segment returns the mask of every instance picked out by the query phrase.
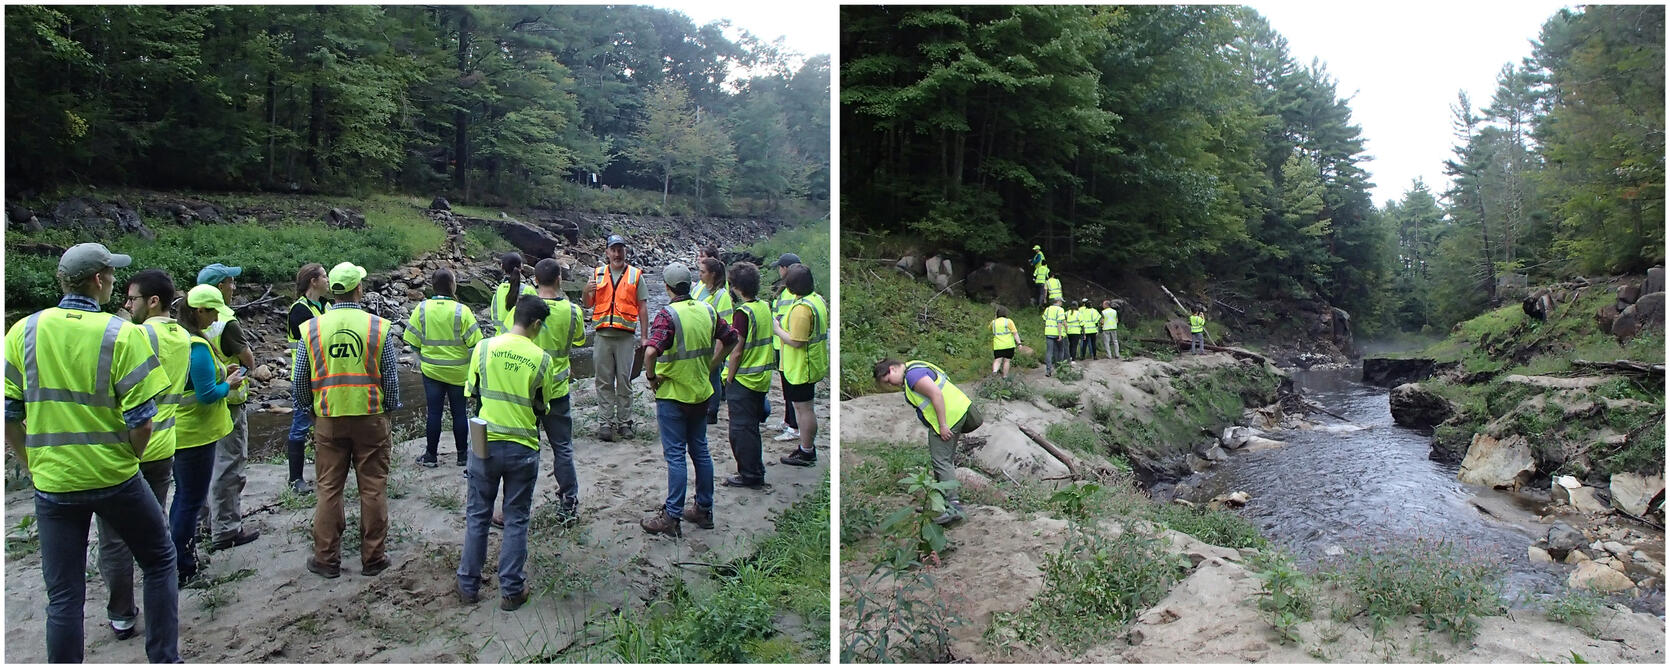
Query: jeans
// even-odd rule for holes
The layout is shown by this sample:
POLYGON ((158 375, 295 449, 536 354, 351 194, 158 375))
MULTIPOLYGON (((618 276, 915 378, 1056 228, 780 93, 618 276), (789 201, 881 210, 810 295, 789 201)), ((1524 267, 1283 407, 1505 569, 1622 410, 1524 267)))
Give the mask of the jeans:
POLYGON ((305 446, 308 435, 314 425, 311 411, 296 409, 292 412, 292 424, 288 435, 286 452, 289 474, 288 481, 303 480, 305 464, 305 446))
MULTIPOLYGON (((961 435, 978 429, 983 423, 983 418, 976 406, 971 405, 964 417, 951 427, 952 441, 942 440, 938 434, 929 429, 928 444, 931 463, 937 482, 956 481, 954 458, 956 454, 956 440, 961 435)), ((955 501, 959 499, 956 487, 946 493, 947 501, 955 501)))
POLYGON ((1066 348, 1067 349, 1065 358, 1068 360, 1076 360, 1079 356, 1082 334, 1068 334, 1066 348))
POLYGON ((468 449, 468 417, 463 386, 450 384, 424 376, 422 380, 426 399, 426 449, 424 454, 425 460, 434 461, 438 458, 438 446, 442 428, 443 410, 450 405, 452 420, 452 431, 459 460, 463 461, 463 456, 468 449))
POLYGON ((553 462, 552 476, 556 479, 558 499, 562 509, 570 511, 576 510, 578 502, 578 488, 577 475, 573 457, 571 395, 565 395, 550 402, 548 412, 539 418, 551 447, 553 462))
POLYGON ((247 480, 244 470, 248 454, 248 424, 246 404, 228 405, 233 421, 232 432, 215 443, 216 453, 210 487, 213 537, 217 540, 225 539, 236 536, 242 532, 240 499, 247 480))
POLYGON ((681 519, 687 492, 687 470, 685 461, 687 454, 694 467, 696 480, 695 502, 698 507, 708 509, 712 508, 714 491, 713 464, 707 443, 705 416, 700 405, 693 405, 698 410, 690 411, 689 406, 673 400, 657 400, 656 412, 663 451, 668 467, 668 494, 664 509, 671 517, 681 519))
POLYGON ((1202 354, 1205 352, 1204 345, 1204 333, 1196 332, 1191 334, 1191 353, 1197 353, 1202 354))
POLYGON ((187 577, 194 576, 198 570, 194 552, 197 536, 198 518, 206 506, 217 448, 213 442, 201 446, 178 449, 173 457, 173 474, 175 482, 175 493, 167 521, 178 563, 178 574, 187 577))
POLYGON ((751 483, 763 483, 765 474, 760 426, 765 421, 767 405, 761 403, 767 393, 748 388, 734 379, 728 389, 729 422, 729 441, 739 476, 751 483))
POLYGON ((488 460, 469 452, 466 470, 467 486, 466 530, 462 555, 457 573, 459 587, 467 593, 476 595, 480 586, 480 576, 486 556, 488 534, 496 496, 502 482, 504 489, 504 526, 498 571, 501 595, 507 597, 521 594, 526 589, 524 568, 527 556, 527 534, 539 465, 539 452, 522 444, 510 441, 492 440, 487 443, 488 460))
POLYGON ((1056 363, 1063 360, 1059 350, 1062 337, 1058 336, 1045 336, 1045 362, 1047 372, 1053 373, 1056 363))
POLYGON ((714 368, 710 374, 710 384, 713 389, 713 394, 708 401, 707 410, 707 419, 712 422, 717 420, 720 407, 725 403, 726 390, 722 381, 725 364, 723 359, 720 364, 714 368))
POLYGON ((160 505, 142 478, 136 474, 125 482, 108 488, 64 493, 35 492, 35 501, 43 574, 48 597, 46 631, 48 663, 78 663, 83 660, 85 635, 83 624, 88 536, 94 515, 107 523, 130 549, 144 572, 144 609, 147 659, 154 663, 178 663, 178 588, 174 546, 170 541, 160 505))
MULTIPOLYGON (((132 553, 121 539, 118 530, 101 516, 98 521, 98 567, 108 593, 107 614, 111 621, 133 622, 137 618, 138 610, 134 596, 133 565, 134 561, 132 553)), ((171 456, 160 460, 139 463, 140 474, 158 503, 159 509, 167 502, 168 491, 172 483, 173 460, 171 456)))
POLYGON ((1081 358, 1090 359, 1094 359, 1096 354, 1096 333, 1086 333, 1082 336, 1081 343, 1081 358))

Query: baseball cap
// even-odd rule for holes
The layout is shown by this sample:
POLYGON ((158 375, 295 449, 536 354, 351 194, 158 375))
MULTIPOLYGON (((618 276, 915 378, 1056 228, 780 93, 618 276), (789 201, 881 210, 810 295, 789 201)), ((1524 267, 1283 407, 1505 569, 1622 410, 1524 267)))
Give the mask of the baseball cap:
POLYGON ((328 274, 329 288, 334 293, 346 293, 358 286, 367 273, 364 268, 344 261, 332 268, 328 274))
POLYGON ((777 267, 782 268, 786 268, 792 265, 801 263, 800 259, 796 254, 790 253, 783 253, 780 257, 776 264, 777 267))
POLYGON ((607 242, 606 247, 612 247, 618 245, 625 246, 626 243, 623 237, 619 235, 609 235, 607 242))
POLYGON ((664 282, 670 286, 676 286, 682 283, 687 284, 691 282, 691 274, 688 268, 684 264, 677 262, 673 262, 665 267, 662 274, 664 282))
POLYGON ((127 255, 111 253, 104 245, 96 243, 82 243, 71 247, 62 254, 57 270, 71 281, 80 281, 101 271, 107 267, 120 268, 130 265, 133 259, 127 255))
POLYGON ((1042 248, 1038 245, 1033 245, 1031 250, 1038 251, 1042 248))
POLYGON ((241 267, 230 267, 220 263, 214 263, 203 268, 197 276, 197 283, 213 285, 218 284, 228 278, 236 277, 241 275, 241 267))
POLYGON ((216 286, 209 284, 199 284, 188 291, 186 301, 188 306, 196 308, 213 307, 223 316, 230 317, 234 316, 233 310, 225 304, 224 299, 220 291, 216 286))

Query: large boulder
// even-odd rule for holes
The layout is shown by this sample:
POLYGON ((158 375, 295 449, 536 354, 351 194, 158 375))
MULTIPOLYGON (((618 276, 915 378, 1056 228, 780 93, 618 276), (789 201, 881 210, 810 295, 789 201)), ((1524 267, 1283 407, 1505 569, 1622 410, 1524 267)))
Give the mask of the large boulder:
POLYGON ((1643 295, 1657 292, 1663 292, 1665 289, 1665 271, 1664 267, 1654 267, 1647 270, 1646 279, 1642 287, 1641 292, 1643 295))
POLYGON ((1595 318, 1599 330, 1604 333, 1611 333, 1613 326, 1619 315, 1619 310, 1615 304, 1610 302, 1597 308, 1595 318))
POLYGON ((1522 436, 1514 435, 1502 440, 1483 434, 1475 434, 1460 468, 1459 479, 1463 482, 1496 488, 1512 488, 1526 483, 1535 472, 1536 467, 1529 445, 1522 436))
POLYGON ((366 225, 366 220, 363 214, 352 209, 336 208, 330 208, 323 217, 323 221, 334 228, 345 229, 364 229, 366 225))
POLYGON ((430 210, 437 211, 451 211, 450 204, 446 197, 436 196, 432 201, 429 207, 430 210))
POLYGON ((1035 285, 1025 271, 1017 267, 989 262, 983 266, 970 272, 966 278, 964 285, 969 298, 981 302, 993 302, 1012 305, 1026 305, 1036 297, 1035 285))
POLYGON ((1594 561, 1580 563, 1567 580, 1567 586, 1573 589, 1584 589, 1606 593, 1619 592, 1632 589, 1636 585, 1628 576, 1610 567, 1594 561))
POLYGON ((1617 301, 1623 304, 1634 304, 1642 294, 1640 285, 1634 284, 1624 284, 1617 287, 1617 301))
POLYGON ((1661 291, 1642 295, 1633 306, 1636 313, 1637 324, 1640 331, 1648 331, 1665 326, 1665 293, 1661 291))
POLYGON ((896 268, 909 274, 915 277, 921 277, 927 274, 926 264, 920 256, 914 255, 905 255, 898 260, 895 264, 896 268))
POLYGON ((538 259, 553 257, 558 249, 565 245, 563 240, 544 228, 509 218, 491 218, 459 217, 466 227, 483 226, 491 228, 525 255, 538 259))
POLYGON ((1538 289, 1522 301, 1522 309, 1525 314, 1540 321, 1546 321, 1553 311, 1553 298, 1551 292, 1547 289, 1538 289))
POLYGON ((156 234, 145 226, 138 212, 124 204, 100 202, 80 197, 72 197, 60 203, 53 211, 51 227, 76 229, 88 232, 99 232, 134 233, 147 240, 153 240, 156 234))
POLYGON ((1363 372, 1362 381, 1370 385, 1389 388, 1426 379, 1434 373, 1436 366, 1435 360, 1420 358, 1374 358, 1364 357, 1363 362, 1363 372))
POLYGON ((1395 387, 1390 394, 1390 407, 1395 423, 1402 426, 1422 430, 1429 430, 1453 416, 1454 410, 1449 401, 1418 383, 1408 383, 1395 387))
POLYGON ((1571 507, 1583 513, 1590 514, 1600 514, 1610 512, 1610 507, 1597 488, 1586 486, 1568 490, 1571 507))
POLYGON ((1587 545, 1588 540, 1582 533, 1564 522, 1555 522, 1548 532, 1546 537, 1549 554, 1556 560, 1564 560, 1570 552, 1587 545))
POLYGON ((1612 475, 1609 488, 1611 493, 1613 506, 1628 513, 1639 516, 1645 515, 1650 509, 1651 501, 1665 491, 1664 476, 1657 474, 1649 476, 1633 473, 1618 473, 1612 475))

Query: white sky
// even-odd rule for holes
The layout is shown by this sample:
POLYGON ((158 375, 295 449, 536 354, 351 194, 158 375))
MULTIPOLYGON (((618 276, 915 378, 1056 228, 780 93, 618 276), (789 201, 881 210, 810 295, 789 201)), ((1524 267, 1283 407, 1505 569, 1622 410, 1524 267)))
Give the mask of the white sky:
MULTIPOLYGON (((804 56, 825 54, 833 56, 838 44, 837 3, 826 0, 799 2, 789 1, 762 2, 755 0, 665 0, 651 3, 657 7, 679 11, 690 17, 698 27, 721 19, 728 19, 733 26, 744 29, 768 43, 779 37, 785 38, 784 46, 804 56)), ((733 32, 729 35, 735 38, 739 33, 733 32)))
POLYGON ((1352 120, 1361 127, 1369 160, 1362 163, 1376 185, 1372 192, 1376 207, 1401 197, 1417 176, 1438 196, 1448 184, 1442 162, 1452 156, 1451 107, 1459 90, 1466 89, 1475 111, 1489 105, 1500 67, 1531 55, 1531 41, 1536 39, 1544 22, 1567 3, 1544 0, 1452 0, 1445 2, 1422 0, 1323 3, 1294 0, 1249 1, 1289 43, 1290 54, 1303 66, 1318 57, 1337 82, 1337 95, 1351 99, 1352 120))

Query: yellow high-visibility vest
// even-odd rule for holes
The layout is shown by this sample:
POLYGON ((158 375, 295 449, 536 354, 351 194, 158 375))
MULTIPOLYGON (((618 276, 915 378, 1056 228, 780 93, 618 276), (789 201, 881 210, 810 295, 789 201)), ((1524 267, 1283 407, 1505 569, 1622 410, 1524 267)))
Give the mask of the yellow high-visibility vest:
POLYGON ((456 300, 445 296, 435 296, 420 302, 410 315, 401 339, 417 348, 421 372, 424 376, 446 384, 461 386, 466 380, 470 355, 474 346, 482 337, 475 315, 456 300))
POLYGON ((390 324, 387 320, 359 309, 337 307, 306 324, 301 334, 308 347, 311 381, 314 415, 320 417, 358 416, 383 414, 381 361, 383 344, 390 324))
POLYGON ((655 363, 655 374, 660 377, 655 393, 656 399, 666 399, 691 404, 706 402, 714 392, 709 380, 714 344, 714 331, 717 325, 717 316, 712 307, 692 299, 683 299, 672 303, 663 308, 668 314, 673 330, 673 339, 670 349, 661 352, 655 363))
POLYGON ((540 346, 524 336, 507 332, 478 343, 472 353, 469 368, 471 372, 466 384, 466 395, 480 397, 480 410, 477 417, 485 421, 488 440, 512 441, 539 450, 538 418, 546 412, 555 390, 551 358, 540 346))
POLYGON ((993 334, 992 346, 994 350, 999 350, 1015 348, 1017 331, 1015 325, 1011 319, 999 317, 990 322, 993 334))
MULTIPOLYGON (((944 370, 926 361, 913 360, 906 363, 904 369, 906 373, 915 368, 926 368, 932 370, 937 376, 935 383, 942 395, 945 407, 946 419, 950 426, 954 426, 964 418, 972 404, 968 396, 950 381, 944 370)), ((936 434, 941 430, 936 413, 929 398, 919 393, 907 383, 904 388, 905 399, 916 411, 920 420, 936 434)))

